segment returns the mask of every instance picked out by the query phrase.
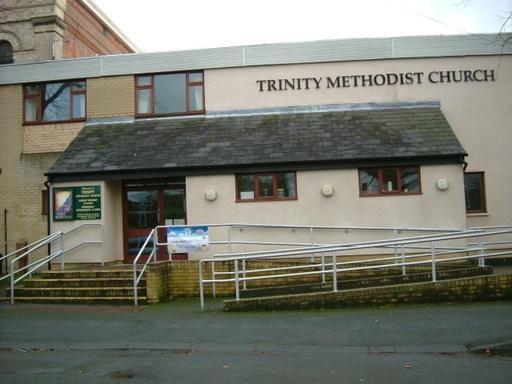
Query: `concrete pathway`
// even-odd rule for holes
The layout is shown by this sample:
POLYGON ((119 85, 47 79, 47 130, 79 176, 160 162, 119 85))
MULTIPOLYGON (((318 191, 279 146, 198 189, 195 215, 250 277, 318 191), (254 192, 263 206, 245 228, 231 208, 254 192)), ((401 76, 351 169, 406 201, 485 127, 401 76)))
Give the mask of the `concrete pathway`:
POLYGON ((164 304, 136 309, 132 307, 10 305, 0 305, 0 383, 117 383, 124 380, 134 383, 411 383, 507 383, 512 375, 512 358, 507 349, 495 355, 493 345, 509 345, 512 341, 512 302, 457 305, 435 305, 296 312, 225 313, 219 310, 221 301, 208 301, 209 311, 201 313, 197 300, 178 300, 164 304), (471 353, 468 349, 478 348, 485 353, 471 353))

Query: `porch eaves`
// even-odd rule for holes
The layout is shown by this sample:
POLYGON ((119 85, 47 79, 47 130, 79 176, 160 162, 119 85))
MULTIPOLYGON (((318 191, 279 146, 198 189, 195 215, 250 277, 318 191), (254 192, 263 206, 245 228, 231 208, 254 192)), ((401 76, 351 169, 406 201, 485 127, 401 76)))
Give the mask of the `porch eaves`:
POLYGON ((138 120, 127 123, 90 125, 85 127, 47 173, 51 181, 65 180, 127 178, 152 174, 161 177, 167 176, 248 171, 276 168, 326 168, 405 161, 417 163, 436 161, 441 163, 462 162, 466 153, 437 105, 426 105, 415 107, 388 107, 382 108, 357 109, 337 111, 311 112, 292 112, 277 114, 260 114, 227 116, 138 120))

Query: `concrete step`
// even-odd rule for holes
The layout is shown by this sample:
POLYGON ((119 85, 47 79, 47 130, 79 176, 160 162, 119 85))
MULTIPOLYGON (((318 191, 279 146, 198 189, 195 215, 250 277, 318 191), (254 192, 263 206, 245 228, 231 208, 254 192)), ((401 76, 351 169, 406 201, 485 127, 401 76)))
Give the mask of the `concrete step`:
MULTIPOLYGON (((15 297, 73 297, 77 298, 88 297, 133 297, 134 293, 133 287, 129 288, 119 287, 80 288, 29 288, 22 286, 17 286, 15 289, 15 297)), ((137 291, 139 296, 145 296, 146 292, 146 288, 138 288, 137 291)), ((7 291, 7 296, 10 296, 10 288, 7 291)))
MULTIPOLYGON (((36 274, 32 278, 24 280, 22 284, 15 287, 15 302, 60 303, 95 304, 122 304, 133 305, 133 271, 129 269, 121 269, 117 270, 78 270, 56 271, 47 271, 36 274)), ((137 292, 141 304, 147 304, 146 289, 146 280, 142 279, 138 285, 137 292)), ((6 297, 10 298, 10 289, 6 289, 6 297)))
MULTIPOLYGON (((29 288, 84 288, 88 287, 92 288, 97 287, 133 287, 133 278, 111 278, 103 277, 101 278, 70 278, 66 279, 46 278, 33 278, 24 281, 24 287, 29 288)), ((143 288, 146 287, 146 281, 144 278, 140 281, 138 286, 143 288)))
POLYGON ((39 278, 50 279, 84 279, 107 278, 118 278, 133 279, 133 270, 71 270, 69 271, 46 271, 39 273, 39 278))
MULTIPOLYGON (((107 305, 134 305, 133 297, 100 297, 102 296, 94 297, 70 297, 66 296, 60 297, 56 296, 52 297, 15 297, 15 303, 29 303, 52 304, 67 304, 90 305, 98 304, 107 305)), ((143 305, 147 304, 147 296, 138 296, 138 304, 143 305)), ((10 297, 1 297, 0 302, 10 302, 10 297)))

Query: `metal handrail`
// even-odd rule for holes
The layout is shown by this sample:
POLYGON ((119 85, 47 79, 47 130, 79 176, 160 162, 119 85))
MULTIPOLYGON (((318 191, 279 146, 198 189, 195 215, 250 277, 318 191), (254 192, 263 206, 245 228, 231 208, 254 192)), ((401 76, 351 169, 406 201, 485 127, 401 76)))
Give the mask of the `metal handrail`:
MULTIPOLYGON (((10 303, 14 305, 14 288, 15 284, 22 280, 26 277, 29 276, 47 263, 60 256, 62 261, 65 253, 61 250, 57 250, 49 255, 34 262, 28 265, 17 270, 10 274, 11 281, 10 288, 10 303), (28 269, 28 271, 16 279, 14 277, 15 274, 26 269, 28 269), (29 267, 36 266, 33 268, 29 267)), ((12 269, 14 264, 15 260, 11 260, 11 267, 12 269)))
POLYGON ((31 277, 32 273, 38 270, 47 263, 58 257, 61 257, 61 270, 64 270, 64 260, 65 254, 71 252, 84 245, 91 244, 101 244, 102 251, 101 252, 102 265, 104 265, 104 228, 102 223, 85 223, 76 227, 65 233, 59 231, 44 237, 7 255, 3 256, 0 261, 16 255, 10 262, 10 266, 8 274, 0 278, 2 280, 9 277, 11 281, 11 303, 14 303, 14 285, 26 277, 31 277), (87 226, 99 226, 101 227, 101 240, 97 241, 83 241, 67 250, 64 249, 64 240, 66 236, 87 226), (37 250, 44 246, 50 245, 60 239, 60 249, 49 254, 33 262, 31 260, 31 254, 37 250), (28 265, 15 269, 15 263, 28 255, 28 265), (15 275, 23 271, 27 271, 20 276, 15 279, 15 275))
MULTIPOLYGON (((304 248, 296 248, 280 250, 261 251, 234 253, 221 253, 213 255, 212 258, 219 258, 226 259, 248 256, 283 257, 297 254, 306 255, 313 253, 327 252, 350 249, 383 248, 388 247, 392 247, 396 245, 421 243, 432 238, 436 239, 438 238, 443 239, 447 236, 452 236, 453 233, 442 235, 426 235, 404 238, 400 238, 384 240, 376 240, 364 242, 358 242, 342 244, 313 246, 304 248), (351 247, 358 247, 356 248, 349 248, 351 247), (406 240, 408 242, 402 242, 406 240)), ((458 232, 463 235, 468 233, 475 234, 484 234, 484 232, 480 230, 462 230, 458 232)))
POLYGON ((77 226, 65 233, 64 232, 64 236, 67 236, 87 226, 99 226, 101 229, 101 240, 97 241, 84 241, 76 245, 69 249, 64 251, 65 253, 70 252, 79 247, 86 244, 101 244, 101 263, 103 267, 105 265, 104 244, 104 227, 103 223, 84 223, 78 226, 77 226))
POLYGON ((134 298, 134 305, 138 307, 138 294, 137 289, 138 285, 142 278, 148 265, 151 260, 156 261, 157 232, 157 226, 150 233, 143 244, 137 255, 133 261, 133 276, 134 298), (137 262, 144 252, 145 249, 151 238, 153 238, 153 248, 147 259, 144 263, 139 275, 137 273, 137 262))
POLYGON ((63 233, 60 231, 47 236, 43 240, 39 240, 31 244, 31 247, 24 247, 25 251, 10 261, 9 275, 10 279, 10 294, 11 298, 10 300, 11 304, 14 304, 14 287, 16 283, 29 276, 48 262, 59 256, 61 257, 61 266, 63 267, 64 263, 63 240, 63 233), (22 267, 15 269, 15 263, 26 256, 30 256, 30 254, 40 248, 52 244, 55 240, 60 240, 61 249, 52 253, 51 254, 33 262, 29 258, 29 263, 22 267), (17 278, 15 278, 15 274, 27 270, 26 272, 17 278))
MULTIPOLYGON (((291 252, 282 252, 272 251, 265 254, 250 255, 231 257, 204 259, 199 261, 199 277, 201 308, 204 309, 204 284, 211 283, 218 283, 235 282, 235 290, 236 300, 240 300, 240 282, 244 283, 248 281, 266 279, 272 279, 296 276, 314 275, 332 273, 333 281, 333 291, 337 291, 337 276, 339 272, 378 268, 385 268, 401 266, 405 272, 405 266, 427 264, 432 264, 432 280, 436 282, 436 263, 452 261, 479 259, 479 265, 483 266, 485 258, 499 257, 512 254, 512 250, 497 252, 485 253, 485 247, 480 240, 479 247, 473 248, 466 247, 458 249, 446 250, 442 252, 436 252, 435 243, 441 241, 467 239, 475 237, 494 236, 511 234, 512 230, 504 230, 485 232, 480 229, 465 231, 461 233, 430 236, 421 236, 372 242, 354 243, 329 247, 319 247, 315 249, 300 250, 291 252), (248 272, 243 270, 240 278, 239 262, 242 261, 245 269, 245 262, 251 260, 259 260, 270 257, 299 257, 311 254, 324 254, 328 252, 332 254, 332 263, 322 263, 321 271, 314 271, 252 276, 247 276, 248 272), (401 247, 402 255, 396 255, 386 258, 376 258, 367 260, 349 261, 342 263, 337 262, 337 252, 345 252, 349 250, 367 249, 385 246, 401 247), (227 262, 234 263, 234 278, 214 279, 203 279, 203 264, 209 263, 213 266, 218 262, 227 262), (426 243, 431 243, 431 253, 416 254, 411 256, 403 253, 405 247, 412 244, 426 243), (338 268, 339 265, 352 264, 360 264, 364 262, 379 262, 379 264, 354 267, 338 268), (439 259, 435 257, 446 255, 460 254, 463 250, 465 255, 439 259), (412 258, 426 257, 430 255, 430 260, 411 261, 412 258), (395 262, 391 264, 382 264, 382 262, 390 260, 395 262), (470 252, 478 252, 472 256, 470 252), (326 266, 331 268, 326 270, 326 266)), ((267 268, 265 272, 284 270, 275 268, 267 268)))
MULTIPOLYGON (((51 237, 55 235, 55 233, 46 236, 34 242, 16 250, 5 255, 0 257, 0 262, 13 256, 13 255, 17 255, 20 252, 30 248, 37 245, 42 242, 46 241, 49 237, 51 237)), ((9 273, 7 276, 0 277, 0 281, 5 278, 8 277, 9 273)))
POLYGON ((56 240, 62 236, 62 232, 56 232, 19 249, 4 256, 2 260, 13 256, 17 256, 10 261, 11 265, 9 268, 8 273, 0 278, 0 281, 11 277, 14 271, 12 266, 14 262, 19 260, 28 256, 28 261, 29 265, 32 263, 31 258, 31 254, 38 249, 51 243, 56 240), (25 252, 21 251, 25 250, 25 252), (20 254, 18 253, 23 252, 20 254))

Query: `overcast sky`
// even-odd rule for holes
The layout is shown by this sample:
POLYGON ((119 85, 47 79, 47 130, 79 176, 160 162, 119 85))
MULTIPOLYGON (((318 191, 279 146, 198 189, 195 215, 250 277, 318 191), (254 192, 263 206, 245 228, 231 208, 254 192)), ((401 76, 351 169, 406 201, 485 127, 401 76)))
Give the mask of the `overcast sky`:
POLYGON ((93 0, 143 52, 148 52, 269 43, 362 37, 374 37, 478 33, 492 33, 498 31, 512 8, 512 0, 251 0, 197 0, 191 1, 173 0, 93 0))

